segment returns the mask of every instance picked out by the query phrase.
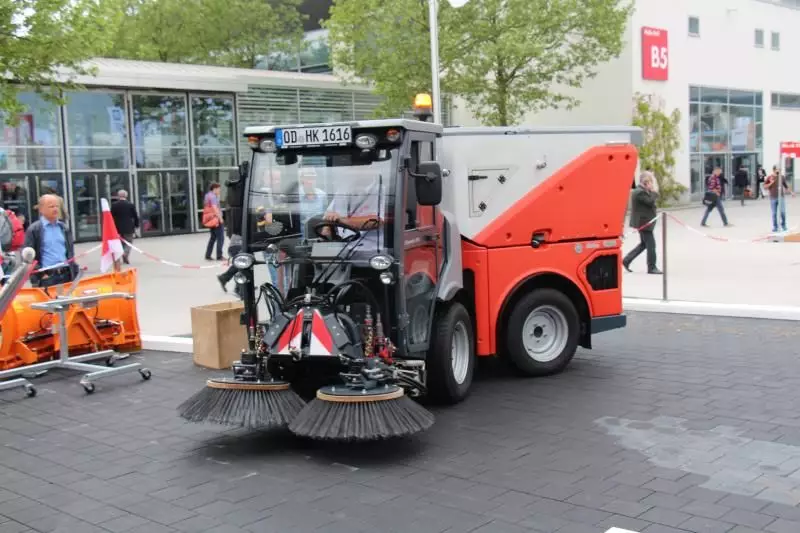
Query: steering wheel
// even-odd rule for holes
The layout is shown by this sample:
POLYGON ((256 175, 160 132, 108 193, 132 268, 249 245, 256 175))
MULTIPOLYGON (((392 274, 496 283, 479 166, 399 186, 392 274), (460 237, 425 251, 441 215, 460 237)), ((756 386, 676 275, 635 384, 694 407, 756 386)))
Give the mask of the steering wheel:
POLYGON ((319 223, 314 226, 314 231, 318 237, 324 240, 349 243, 352 242, 360 237, 360 230, 354 227, 337 220, 338 221, 324 221, 319 223), (353 232, 353 234, 346 237, 341 237, 335 230, 338 228, 342 228, 353 232), (330 229, 330 235, 323 235, 321 230, 326 227, 330 229))

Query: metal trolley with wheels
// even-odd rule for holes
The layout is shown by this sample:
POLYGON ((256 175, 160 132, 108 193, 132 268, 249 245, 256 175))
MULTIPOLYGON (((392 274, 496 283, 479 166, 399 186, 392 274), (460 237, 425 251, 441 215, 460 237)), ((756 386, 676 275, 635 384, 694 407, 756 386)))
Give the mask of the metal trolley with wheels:
POLYGON ((149 380, 152 372, 138 363, 131 363, 124 366, 114 367, 115 362, 127 356, 110 349, 72 357, 69 356, 69 346, 66 319, 69 308, 74 305, 91 305, 103 300, 115 298, 135 299, 133 294, 117 292, 75 297, 61 297, 45 302, 31 304, 31 308, 59 314, 58 328, 60 357, 56 360, 29 365, 0 372, 0 384, 0 391, 24 387, 29 398, 36 395, 36 388, 25 376, 42 374, 51 369, 58 368, 85 372, 79 382, 88 395, 95 391, 95 381, 115 375, 138 371, 142 379, 149 380), (97 364, 88 364, 89 361, 105 360, 106 369, 97 364))

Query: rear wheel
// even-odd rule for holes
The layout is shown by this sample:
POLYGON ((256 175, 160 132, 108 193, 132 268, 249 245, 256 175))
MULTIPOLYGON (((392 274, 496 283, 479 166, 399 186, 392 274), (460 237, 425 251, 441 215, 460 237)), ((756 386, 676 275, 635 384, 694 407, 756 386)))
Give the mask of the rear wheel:
POLYGON ((552 289, 537 289, 523 297, 516 305, 509 318, 506 334, 506 344, 509 360, 517 370, 528 376, 543 376, 562 372, 572 359, 577 349, 580 333, 580 321, 577 309, 570 299, 562 292, 552 289))
POLYGON ((448 404, 458 403, 466 398, 470 391, 476 362, 474 344, 474 336, 471 318, 465 307, 457 301, 438 312, 435 318, 430 347, 426 361, 428 394, 433 400, 448 404))

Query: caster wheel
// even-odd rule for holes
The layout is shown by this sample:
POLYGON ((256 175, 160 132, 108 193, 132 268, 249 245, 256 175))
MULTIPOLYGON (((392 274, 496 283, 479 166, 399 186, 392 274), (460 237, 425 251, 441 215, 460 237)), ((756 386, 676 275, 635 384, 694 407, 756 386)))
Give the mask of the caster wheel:
POLYGON ((115 360, 113 357, 108 357, 105 362, 106 366, 111 367, 113 367, 116 361, 115 360))
POLYGON ((152 375, 150 370, 146 369, 140 369, 139 372, 143 380, 145 380, 145 381, 150 379, 152 375))
POLYGON ((87 394, 92 394, 95 390, 95 385, 92 383, 87 383, 82 385, 84 389, 87 394))
POLYGON ((37 393, 37 389, 32 385, 27 385, 25 388, 26 393, 27 397, 35 397, 37 393))

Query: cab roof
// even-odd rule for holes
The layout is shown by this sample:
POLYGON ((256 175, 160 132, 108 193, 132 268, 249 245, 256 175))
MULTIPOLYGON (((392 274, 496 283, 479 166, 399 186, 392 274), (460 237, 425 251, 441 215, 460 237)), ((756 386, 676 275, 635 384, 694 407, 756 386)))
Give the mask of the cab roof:
POLYGON ((441 135, 443 131, 443 125, 418 120, 404 119, 396 118, 398 119, 388 119, 318 123, 296 124, 287 124, 263 126, 251 126, 244 128, 243 137, 256 136, 261 136, 273 133, 276 129, 291 128, 326 127, 341 125, 347 125, 353 128, 388 128, 392 127, 401 128, 406 130, 441 135))

